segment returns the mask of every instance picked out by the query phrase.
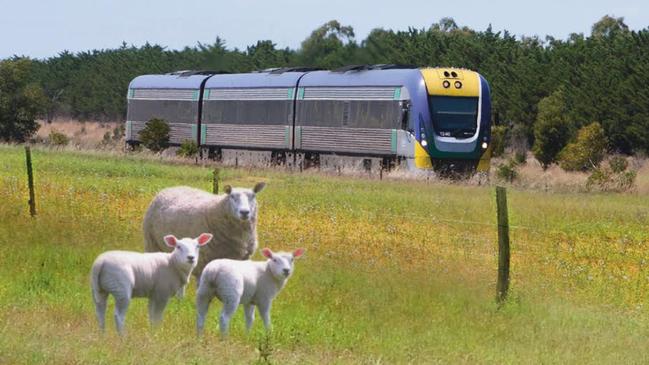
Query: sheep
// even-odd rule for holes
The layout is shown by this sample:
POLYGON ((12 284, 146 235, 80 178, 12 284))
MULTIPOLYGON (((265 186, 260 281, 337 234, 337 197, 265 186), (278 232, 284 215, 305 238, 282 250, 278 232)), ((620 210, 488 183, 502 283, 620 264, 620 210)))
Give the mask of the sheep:
POLYGON ((262 191, 265 186, 265 182, 260 182, 251 189, 225 187, 225 194, 216 195, 200 190, 188 187, 176 187, 164 189, 158 193, 149 206, 144 218, 143 229, 145 240, 145 251, 150 252, 167 251, 169 250, 160 238, 164 234, 174 234, 178 236, 188 236, 192 237, 202 232, 208 232, 213 234, 214 238, 209 245, 202 249, 202 254, 193 273, 195 277, 199 277, 205 265, 213 259, 226 258, 242 260, 246 260, 256 251, 258 243, 256 230, 257 218, 257 209, 256 194, 262 191))
POLYGON ((115 300, 115 320, 117 331, 121 335, 123 331, 126 312, 132 297, 148 297, 149 318, 152 325, 157 325, 162 319, 162 315, 169 299, 174 294, 185 294, 178 290, 187 283, 192 269, 196 266, 199 255, 199 247, 206 245, 212 238, 212 234, 204 233, 195 239, 188 238, 178 239, 172 235, 163 236, 166 244, 174 248, 172 253, 142 253, 127 251, 108 251, 98 256, 92 265, 91 274, 91 285, 96 314, 100 329, 105 332, 105 315, 108 295, 112 294, 115 300))
POLYGON ((205 268, 200 278, 196 301, 197 313, 197 332, 199 336, 203 333, 204 325, 210 302, 216 295, 223 304, 223 308, 220 315, 220 332, 223 337, 227 336, 230 319, 240 304, 244 305, 244 310, 247 332, 249 331, 254 320, 254 306, 256 305, 263 320, 266 330, 271 330, 270 313, 272 301, 285 285, 293 270, 294 259, 301 257, 305 249, 300 248, 291 253, 273 253, 269 248, 263 248, 262 253, 269 260, 263 261, 242 261, 226 259, 219 259, 211 261, 205 268))

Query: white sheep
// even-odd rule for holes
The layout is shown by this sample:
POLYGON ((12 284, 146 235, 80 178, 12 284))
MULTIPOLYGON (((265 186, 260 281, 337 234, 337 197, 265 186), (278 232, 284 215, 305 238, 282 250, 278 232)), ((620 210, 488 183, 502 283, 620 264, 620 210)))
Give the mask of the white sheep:
POLYGON ((163 236, 166 244, 174 248, 172 253, 142 253, 127 251, 109 251, 99 255, 92 266, 91 275, 91 285, 96 314, 101 330, 105 330, 105 317, 108 295, 112 294, 115 300, 115 319, 117 330, 122 335, 124 326, 125 316, 131 299, 135 297, 147 297, 150 323, 154 326, 161 321, 163 312, 171 296, 177 292, 179 296, 185 293, 179 289, 184 287, 188 281, 192 269, 196 266, 199 255, 199 247, 206 245, 212 238, 212 234, 204 233, 195 239, 185 238, 179 240, 173 235, 163 236))
POLYGON ((225 187, 225 194, 215 195, 201 190, 188 187, 175 187, 165 189, 158 193, 151 203, 144 217, 143 228, 146 252, 170 251, 160 238, 165 234, 173 234, 180 237, 193 237, 203 232, 208 232, 214 235, 213 239, 202 251, 201 256, 193 273, 198 278, 206 264, 214 259, 225 258, 244 260, 249 258, 257 249, 257 234, 256 230, 257 216, 257 208, 256 195, 264 189, 266 183, 260 182, 251 189, 225 187))
POLYGON ((197 291, 197 334, 202 334, 206 317, 211 300, 216 296, 224 305, 220 315, 220 330, 222 336, 226 336, 228 331, 230 319, 240 304, 244 305, 244 310, 247 332, 251 328, 254 318, 254 306, 257 306, 264 323, 266 329, 271 330, 270 313, 272 301, 284 286, 293 271, 294 259, 303 256, 304 248, 300 248, 291 253, 273 253, 269 248, 265 248, 261 251, 268 261, 242 261, 226 259, 220 259, 212 261, 205 267, 200 279, 199 287, 197 291))

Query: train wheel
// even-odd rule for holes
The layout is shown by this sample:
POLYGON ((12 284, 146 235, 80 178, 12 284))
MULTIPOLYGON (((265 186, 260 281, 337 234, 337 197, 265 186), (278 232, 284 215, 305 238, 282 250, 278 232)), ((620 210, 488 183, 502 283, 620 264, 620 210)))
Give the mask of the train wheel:
POLYGON ((320 166, 320 155, 317 153, 305 153, 304 160, 304 167, 305 169, 312 168, 319 168, 320 166))
POLYGON ((433 169, 440 178, 455 180, 463 180, 471 178, 477 172, 477 162, 470 160, 433 160, 433 169))
POLYGON ((271 158, 270 162, 271 166, 282 166, 286 165, 287 157, 286 153, 281 151, 275 151, 271 152, 271 158))

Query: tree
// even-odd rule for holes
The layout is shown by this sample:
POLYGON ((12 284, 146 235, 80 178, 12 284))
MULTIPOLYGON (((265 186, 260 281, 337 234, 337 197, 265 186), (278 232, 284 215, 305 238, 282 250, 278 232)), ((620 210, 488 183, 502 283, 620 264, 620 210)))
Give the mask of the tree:
POLYGON ((570 128, 565 116, 566 110, 564 92, 561 88, 539 102, 539 109, 537 119, 534 128, 534 132, 535 142, 533 148, 533 152, 536 159, 540 162, 544 169, 557 160, 557 156, 564 147, 570 138, 570 128))
POLYGON ((591 32, 591 36, 595 38, 608 37, 616 35, 621 33, 628 32, 628 26, 624 22, 624 17, 615 18, 608 15, 605 15, 596 23, 592 27, 591 32))
POLYGON ((264 41, 258 41, 256 45, 247 47, 246 54, 252 64, 253 69, 261 70, 263 69, 287 66, 290 60, 291 53, 288 49, 282 50, 277 50, 274 43, 268 39, 264 41))
POLYGON ((350 63, 353 58, 353 53, 357 46, 354 40, 354 32, 352 26, 342 26, 337 20, 332 20, 313 31, 309 37, 302 42, 299 54, 300 58, 304 65, 309 66, 316 66, 326 68, 335 68, 350 63))
POLYGON ((12 142, 23 142, 32 136, 37 130, 39 126, 35 121, 37 115, 43 112, 46 101, 42 88, 34 81, 32 72, 33 62, 25 58, 15 58, 10 60, 0 61, 0 140, 12 142))
POLYGON ((574 142, 568 144, 559 154, 560 167, 567 171, 589 171, 597 168, 603 159, 607 148, 607 141, 605 133, 603 129, 599 123, 595 122, 580 129, 574 142))

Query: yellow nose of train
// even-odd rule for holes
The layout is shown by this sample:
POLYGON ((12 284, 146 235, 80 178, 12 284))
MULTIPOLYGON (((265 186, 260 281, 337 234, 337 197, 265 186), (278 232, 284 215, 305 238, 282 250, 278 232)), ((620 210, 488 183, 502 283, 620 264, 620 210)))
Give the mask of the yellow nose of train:
POLYGON ((448 67, 420 69, 429 99, 433 131, 421 140, 421 146, 415 150, 416 166, 422 168, 428 167, 427 158, 436 161, 468 160, 470 164, 477 161, 477 171, 488 171, 491 152, 489 147, 490 107, 488 86, 484 80, 477 72, 464 69, 448 67), (469 124, 469 119, 475 120, 469 124))
POLYGON ((444 96, 477 97, 480 95, 480 81, 478 73, 470 70, 451 68, 426 68, 421 70, 426 86, 429 95, 444 96))

